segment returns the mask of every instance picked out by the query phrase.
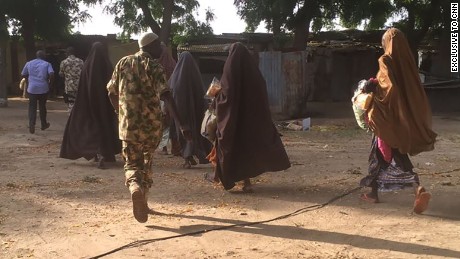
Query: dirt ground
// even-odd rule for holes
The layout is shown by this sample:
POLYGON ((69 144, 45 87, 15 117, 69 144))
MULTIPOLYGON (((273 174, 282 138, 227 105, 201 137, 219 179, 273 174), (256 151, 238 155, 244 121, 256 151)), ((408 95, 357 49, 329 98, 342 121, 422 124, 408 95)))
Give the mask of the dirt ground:
POLYGON ((181 169, 181 158, 158 154, 155 159, 155 181, 149 199, 149 206, 163 215, 150 215, 147 223, 141 225, 133 218, 129 193, 123 184, 124 179, 121 158, 107 170, 96 169, 96 163, 82 159, 73 161, 58 158, 63 131, 67 118, 66 106, 60 100, 48 102, 48 114, 51 127, 45 131, 37 130, 33 136, 27 132, 27 101, 19 98, 9 99, 9 107, 0 109, 0 258, 92 258, 131 243, 132 244, 103 258, 460 258, 460 121, 460 114, 445 114, 433 116, 434 128, 439 135, 435 151, 412 157, 412 161, 424 184, 433 194, 432 204, 423 216, 410 213, 414 197, 411 190, 382 194, 381 204, 369 204, 359 200, 359 190, 338 200, 327 206, 274 221, 245 227, 238 226, 223 230, 171 238, 167 237, 234 224, 266 220, 291 213, 302 208, 323 203, 358 186, 359 180, 367 173, 367 160, 371 136, 358 128, 352 117, 332 118, 312 118, 312 129, 304 132, 283 131, 283 139, 293 166, 285 172, 268 173, 256 178, 255 194, 242 194, 240 185, 233 191, 224 191, 221 186, 211 184, 203 179, 203 174, 212 171, 211 166, 198 166, 189 170, 181 169))

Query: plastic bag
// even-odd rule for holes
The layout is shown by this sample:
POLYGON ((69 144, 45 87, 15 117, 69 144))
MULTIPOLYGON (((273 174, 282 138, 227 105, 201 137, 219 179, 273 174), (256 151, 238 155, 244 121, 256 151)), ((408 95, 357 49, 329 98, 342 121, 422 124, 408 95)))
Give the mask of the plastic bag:
POLYGON ((209 98, 213 98, 218 94, 222 87, 220 81, 215 77, 214 77, 206 93, 206 97, 209 98))
POLYGON ((217 123, 217 118, 215 114, 212 110, 208 109, 207 109, 204 116, 201 126, 201 135, 207 139, 212 143, 213 143, 216 137, 217 123))

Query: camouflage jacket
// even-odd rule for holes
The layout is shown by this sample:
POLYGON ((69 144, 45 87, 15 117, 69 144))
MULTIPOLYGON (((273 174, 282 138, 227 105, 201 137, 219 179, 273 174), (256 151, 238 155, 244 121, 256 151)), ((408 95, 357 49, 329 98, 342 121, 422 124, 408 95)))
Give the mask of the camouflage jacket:
POLYGON ((77 58, 73 55, 71 55, 68 57, 60 63, 60 66, 59 75, 64 77, 65 79, 65 91, 66 93, 71 92, 77 92, 78 88, 79 80, 82 69, 84 64, 82 60, 78 58, 77 58))
POLYGON ((119 97, 119 135, 121 140, 141 143, 151 143, 158 142, 162 134, 162 114, 160 106, 160 95, 169 90, 166 84, 165 74, 162 66, 147 53, 139 50, 136 54, 127 56, 121 59, 115 67, 112 77, 107 86, 108 92, 119 97))

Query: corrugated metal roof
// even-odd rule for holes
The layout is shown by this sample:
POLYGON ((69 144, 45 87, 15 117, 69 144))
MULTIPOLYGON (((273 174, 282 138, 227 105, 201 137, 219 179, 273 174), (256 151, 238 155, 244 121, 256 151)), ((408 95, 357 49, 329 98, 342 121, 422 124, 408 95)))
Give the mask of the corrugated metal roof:
POLYGON ((228 53, 228 50, 231 44, 210 44, 206 45, 181 45, 177 47, 178 52, 182 52, 187 51, 195 53, 228 53))
POLYGON ((308 43, 307 48, 323 48, 338 49, 342 49, 359 50, 373 48, 373 49, 382 47, 378 44, 373 44, 365 43, 350 41, 338 41, 332 40, 330 41, 324 41, 320 42, 312 41, 308 43))

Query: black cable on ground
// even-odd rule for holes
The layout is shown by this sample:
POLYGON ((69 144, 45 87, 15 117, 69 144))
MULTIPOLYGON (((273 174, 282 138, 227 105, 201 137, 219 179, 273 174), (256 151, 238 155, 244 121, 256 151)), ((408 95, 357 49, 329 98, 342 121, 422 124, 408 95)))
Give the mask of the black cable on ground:
POLYGON ((325 203, 307 206, 290 213, 282 215, 278 217, 266 220, 253 222, 247 222, 217 227, 210 229, 205 229, 186 233, 182 234, 164 237, 161 238, 147 239, 135 241, 122 246, 107 252, 90 258, 88 259, 98 259, 125 249, 131 248, 138 247, 151 243, 172 239, 188 236, 193 236, 209 232, 229 229, 237 227, 244 227, 267 223, 295 216, 304 213, 315 210, 320 209, 327 206, 332 203, 361 189, 363 187, 357 187, 342 194, 334 197, 329 200, 325 203))

